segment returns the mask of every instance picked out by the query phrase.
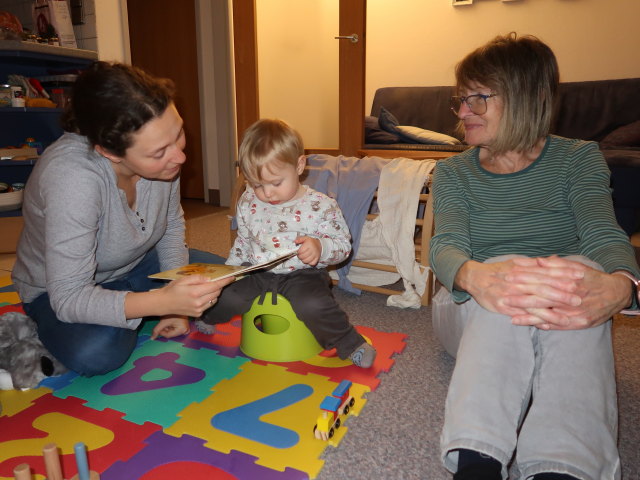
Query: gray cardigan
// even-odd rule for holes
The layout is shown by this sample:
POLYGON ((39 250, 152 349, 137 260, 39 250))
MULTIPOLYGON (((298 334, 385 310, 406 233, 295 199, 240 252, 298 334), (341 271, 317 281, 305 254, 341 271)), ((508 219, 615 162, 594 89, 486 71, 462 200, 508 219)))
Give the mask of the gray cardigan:
POLYGON ((142 319, 125 319, 124 298, 127 292, 104 290, 99 284, 118 279, 133 269, 150 250, 156 247, 162 271, 187 264, 188 256, 184 235, 184 219, 180 201, 179 178, 171 182, 141 179, 136 183, 137 197, 135 209, 129 208, 124 192, 118 188, 116 176, 109 160, 95 152, 85 137, 70 133, 66 133, 46 150, 35 166, 26 186, 23 205, 24 227, 17 250, 17 260, 11 275, 23 302, 29 303, 45 291, 49 293, 51 305, 60 320, 72 323, 93 323, 134 329, 142 319))

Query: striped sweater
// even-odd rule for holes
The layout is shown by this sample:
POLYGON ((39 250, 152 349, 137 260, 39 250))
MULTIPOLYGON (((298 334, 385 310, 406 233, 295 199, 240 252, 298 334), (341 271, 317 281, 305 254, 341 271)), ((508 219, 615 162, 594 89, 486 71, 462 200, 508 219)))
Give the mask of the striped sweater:
POLYGON ((612 203, 608 167, 596 143, 549 136, 539 157, 525 169, 511 174, 493 174, 480 166, 478 147, 437 163, 433 184, 435 233, 431 241, 431 264, 437 277, 459 303, 469 298, 469 293, 453 290, 454 279, 459 268, 468 260, 482 261, 502 254, 519 254, 527 256, 571 255, 581 254, 600 264, 608 273, 621 268, 638 276, 638 267, 628 237, 616 223, 612 203))

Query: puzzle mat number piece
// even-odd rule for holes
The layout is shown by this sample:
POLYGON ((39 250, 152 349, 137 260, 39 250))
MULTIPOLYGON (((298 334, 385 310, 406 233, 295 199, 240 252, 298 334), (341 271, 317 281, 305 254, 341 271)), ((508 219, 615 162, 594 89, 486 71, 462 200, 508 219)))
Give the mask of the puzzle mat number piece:
POLYGON ((122 413, 109 409, 98 411, 83 405, 83 400, 72 397, 61 399, 50 394, 46 394, 36 399, 31 406, 12 416, 0 416, 0 479, 13 479, 13 468, 22 463, 28 463, 35 473, 44 476, 46 472, 41 449, 48 443, 56 443, 61 452, 61 464, 66 479, 77 473, 73 446, 80 441, 86 444, 88 452, 88 461, 91 469, 101 472, 118 460, 126 461, 144 446, 144 440, 153 433, 160 430, 159 426, 149 423, 137 425, 122 419, 122 413))
MULTIPOLYGON (((180 413, 181 418, 164 432, 177 437, 187 434, 206 440, 206 446, 224 453, 237 450, 258 458, 256 463, 282 472, 288 467, 306 472, 312 479, 316 477, 325 462, 318 458, 329 443, 314 438, 313 428, 321 411, 319 406, 323 399, 333 391, 337 384, 324 377, 314 374, 302 375, 288 371, 279 365, 260 365, 250 362, 243 365, 239 374, 228 380, 221 381, 214 389, 214 394, 201 402, 190 405, 180 413)), ((356 402, 351 412, 357 416, 366 402, 362 395, 370 390, 366 386, 354 384, 350 390, 356 402)), ((331 442, 336 447, 347 430, 347 426, 338 428, 331 442)))
POLYGON ((255 463, 256 458, 241 452, 234 451, 224 453, 209 449, 203 445, 205 440, 187 435, 177 438, 157 431, 144 442, 148 444, 135 455, 125 462, 117 462, 101 475, 101 480, 136 480, 140 479, 171 480, 178 478, 200 479, 211 478, 218 480, 306 480, 309 476, 304 472, 289 468, 282 472, 273 470, 255 463))
POLYGON ((149 340, 136 349, 129 360, 119 369, 101 376, 75 378, 69 386, 56 391, 54 395, 62 398, 73 396, 87 400, 87 406, 100 410, 111 408, 125 413, 124 419, 139 424, 149 421, 165 427, 172 425, 178 418, 177 414, 192 402, 202 400, 211 394, 211 388, 224 378, 234 377, 239 371, 239 366, 249 361, 243 357, 233 359, 221 356, 210 350, 194 350, 174 342, 159 342, 149 340))
MULTIPOLYGON (((241 331, 241 316, 235 316, 228 322, 215 325, 215 330, 214 334, 206 334, 199 332, 192 323, 189 335, 176 337, 169 339, 161 338, 157 339, 163 342, 179 342, 190 348, 197 349, 210 349, 230 358, 240 357, 249 358, 240 351, 241 331)), ((140 333, 150 333, 156 322, 146 321, 140 333)))
MULTIPOLYGON (((377 349, 377 356, 373 366, 368 369, 362 369, 354 366, 350 360, 342 360, 337 355, 335 349, 325 351, 304 361, 280 363, 251 359, 251 361, 264 365, 269 364, 276 364, 284 366, 290 370, 302 374, 313 373, 329 377, 334 381, 338 382, 346 378, 353 382, 369 386, 371 390, 375 390, 381 381, 377 378, 380 373, 389 371, 395 362, 392 355, 401 353, 406 346, 407 334, 382 332, 369 327, 361 326, 355 328, 377 349)), ((189 347, 197 349, 204 348, 216 350, 219 354, 231 357, 240 356, 247 358, 240 350, 241 320, 239 316, 230 322, 215 325, 215 332, 211 335, 202 334, 193 328, 188 336, 161 340, 167 342, 180 342, 189 347)), ((150 332, 154 325, 145 325, 150 332)))

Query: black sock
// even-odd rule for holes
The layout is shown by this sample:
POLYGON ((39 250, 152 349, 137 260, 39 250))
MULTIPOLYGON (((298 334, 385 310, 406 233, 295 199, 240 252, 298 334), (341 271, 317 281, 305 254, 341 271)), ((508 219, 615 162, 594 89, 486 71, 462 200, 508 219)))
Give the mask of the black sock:
POLYGON ((533 476, 533 480, 578 480, 577 478, 568 474, 556 473, 551 472, 549 473, 543 473, 537 474, 533 476))
POLYGON ((502 466, 500 462, 492 457, 480 453, 472 450, 458 449, 459 456, 458 463, 458 470, 452 479, 457 480, 502 480, 501 474, 502 466))

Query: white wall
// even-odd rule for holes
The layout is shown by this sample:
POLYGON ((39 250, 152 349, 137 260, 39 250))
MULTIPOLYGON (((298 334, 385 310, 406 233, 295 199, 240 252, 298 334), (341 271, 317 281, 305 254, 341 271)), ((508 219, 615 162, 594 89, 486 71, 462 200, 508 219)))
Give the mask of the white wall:
MULTIPOLYGON (((553 48, 559 60, 562 81, 573 81, 640 77, 640 29, 637 24, 640 13, 640 0, 520 0, 509 2, 497 0, 475 0, 472 5, 453 6, 451 0, 367 0, 367 70, 365 100, 365 113, 369 112, 375 89, 386 86, 452 85, 454 64, 470 51, 497 35, 511 32, 536 35, 553 48)), ((308 147, 337 147, 337 46, 332 39, 337 29, 337 0, 256 0, 258 15, 258 40, 260 95, 261 116, 279 116, 292 122, 301 132, 308 147)))
POLYGON ((338 129, 338 40, 333 39, 338 33, 338 0, 256 0, 258 59, 259 109, 261 117, 280 118, 292 124, 302 134, 306 147, 337 147, 338 129))
POLYGON ((130 54, 129 37, 126 4, 126 0, 95 0, 95 7, 96 24, 97 42, 97 48, 99 59, 107 61, 116 61, 130 63, 130 54))
POLYGON ((451 0, 397 0, 391 3, 386 0, 369 0, 367 22, 367 79, 365 108, 369 110, 375 89, 385 86, 452 85, 454 64, 470 51, 497 35, 515 31, 520 34, 532 34, 546 42, 556 53, 560 67, 562 81, 575 81, 640 77, 640 29, 637 24, 640 17, 640 3, 636 0, 521 0, 510 2, 495 0, 474 0, 473 5, 453 6, 451 0))

